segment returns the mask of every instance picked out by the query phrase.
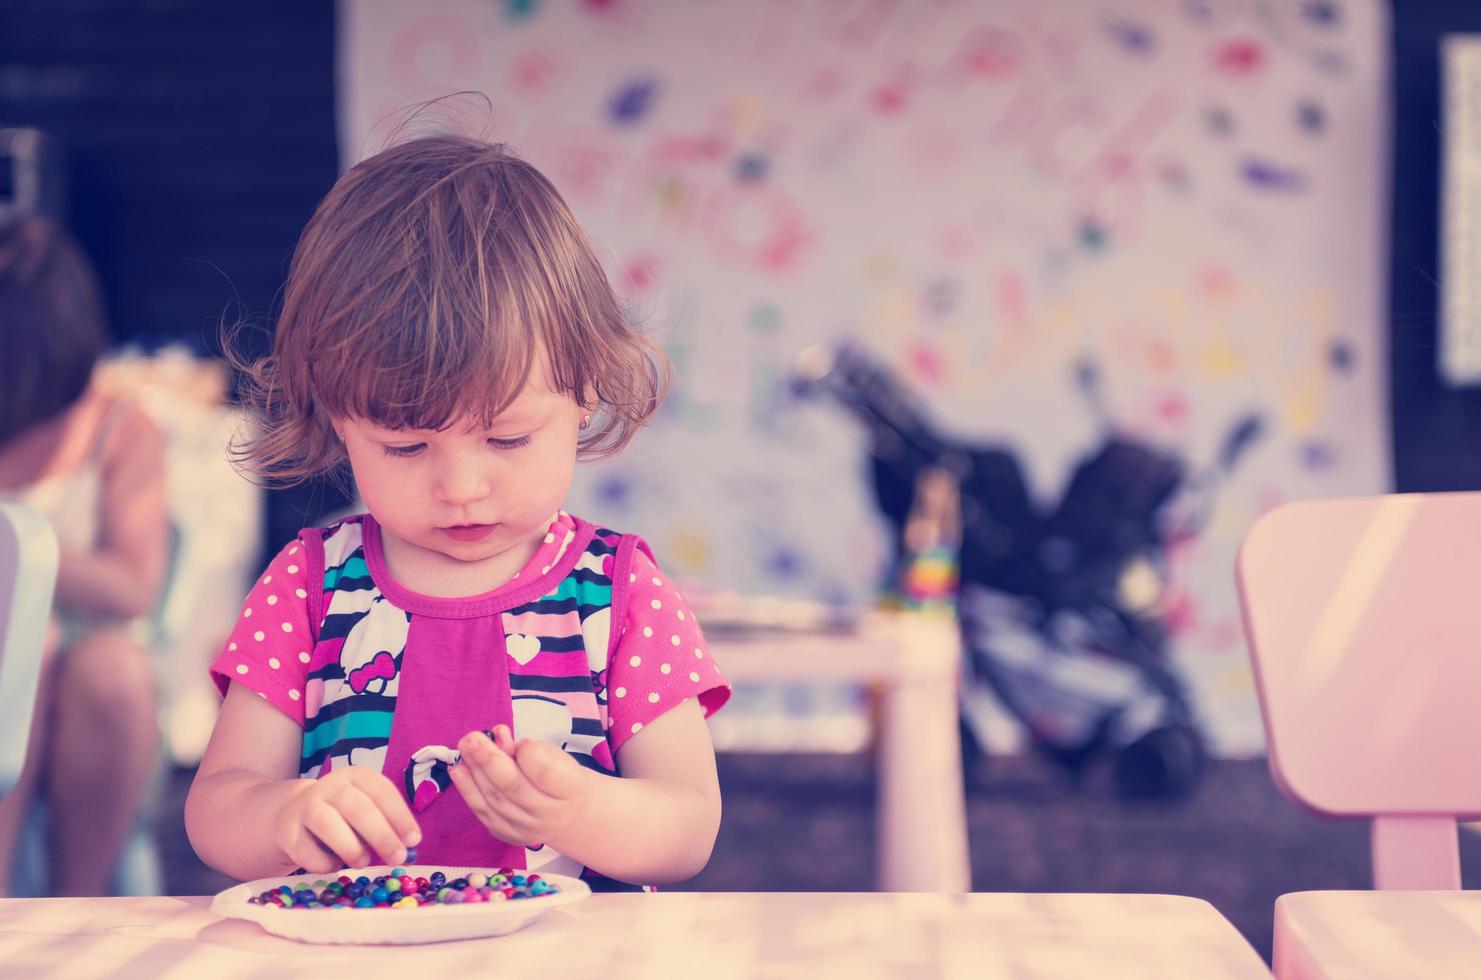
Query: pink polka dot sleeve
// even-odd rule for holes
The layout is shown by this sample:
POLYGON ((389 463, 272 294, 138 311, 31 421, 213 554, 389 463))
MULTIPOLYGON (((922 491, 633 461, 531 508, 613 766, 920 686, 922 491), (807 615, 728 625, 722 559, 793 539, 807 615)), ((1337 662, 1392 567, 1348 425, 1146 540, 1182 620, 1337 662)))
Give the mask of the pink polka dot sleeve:
POLYGON ((224 697, 230 683, 242 684, 272 703, 302 727, 305 718, 304 689, 312 643, 309 615, 311 569, 306 543, 296 539, 281 550, 251 589, 227 643, 210 668, 211 676, 224 697))
POLYGON ((696 697, 708 718, 730 698, 731 686, 709 654, 701 629, 684 599, 644 549, 635 549, 630 569, 624 625, 609 662, 607 695, 610 726, 607 739, 614 753, 635 734, 659 716, 688 699, 696 697))

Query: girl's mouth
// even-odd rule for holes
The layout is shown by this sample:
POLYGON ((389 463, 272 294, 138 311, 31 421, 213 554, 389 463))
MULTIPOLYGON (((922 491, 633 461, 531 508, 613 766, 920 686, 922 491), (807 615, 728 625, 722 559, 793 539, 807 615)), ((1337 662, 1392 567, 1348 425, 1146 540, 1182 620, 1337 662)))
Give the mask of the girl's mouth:
POLYGON ((439 530, 458 541, 476 541, 486 537, 496 526, 492 524, 479 524, 477 525, 462 525, 438 528, 439 530))

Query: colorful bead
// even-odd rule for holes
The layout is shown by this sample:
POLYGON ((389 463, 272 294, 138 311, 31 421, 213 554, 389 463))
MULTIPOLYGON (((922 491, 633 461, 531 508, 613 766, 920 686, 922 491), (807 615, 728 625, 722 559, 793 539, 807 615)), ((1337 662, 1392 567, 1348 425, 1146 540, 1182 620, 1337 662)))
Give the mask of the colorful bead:
POLYGON ((275 887, 247 899, 250 904, 300 910, 347 908, 416 908, 429 905, 495 902, 530 899, 559 892, 559 888, 543 880, 536 873, 527 876, 504 869, 488 872, 476 871, 451 879, 443 871, 435 871, 428 877, 413 877, 403 868, 396 868, 387 876, 353 878, 344 874, 333 880, 316 878, 311 884, 304 879, 275 887))

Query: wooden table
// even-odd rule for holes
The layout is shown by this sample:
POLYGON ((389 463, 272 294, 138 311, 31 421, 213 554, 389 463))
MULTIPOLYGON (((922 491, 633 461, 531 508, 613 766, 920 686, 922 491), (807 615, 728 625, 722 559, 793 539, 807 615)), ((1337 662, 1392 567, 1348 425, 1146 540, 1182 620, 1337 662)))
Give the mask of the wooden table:
POLYGON ((1285 980, 1368 978, 1424 978, 1428 980, 1481 977, 1481 893, 1471 891, 1324 891, 1285 894, 1276 901, 1273 954, 1276 975, 1285 980))
POLYGON ((971 886, 959 725, 958 685, 961 666, 960 636, 955 618, 948 613, 872 613, 852 632, 834 633, 778 632, 741 638, 719 634, 709 638, 710 650, 733 683, 786 683, 809 682, 877 684, 882 692, 878 753, 876 859, 879 891, 891 892, 917 891, 966 892, 971 886))
MULTIPOLYGON (((0 901, 0 976, 226 978, 459 976, 559 977, 563 980, 663 980, 701 975, 707 980, 765 977, 771 980, 994 978, 1269 980, 1259 956, 1209 904, 1192 898, 1148 895, 689 893, 600 895, 547 913, 525 930, 505 937, 416 946, 343 947, 305 945, 271 936, 249 922, 218 919, 207 911, 208 898, 16 899, 0 901)), ((420 914, 390 911, 325 914, 420 914)))

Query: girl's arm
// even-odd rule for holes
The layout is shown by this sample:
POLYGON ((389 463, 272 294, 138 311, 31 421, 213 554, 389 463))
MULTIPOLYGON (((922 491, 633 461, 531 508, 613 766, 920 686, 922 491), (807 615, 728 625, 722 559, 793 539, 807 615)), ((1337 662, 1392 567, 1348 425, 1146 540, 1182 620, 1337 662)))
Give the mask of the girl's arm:
POLYGON ((722 807, 713 746, 701 706, 691 698, 655 719, 623 745, 617 754, 621 778, 580 770, 589 777, 590 790, 583 807, 571 823, 549 842, 555 849, 612 878, 638 884, 667 884, 689 879, 702 870, 710 857, 719 828, 722 807))
POLYGON ((376 854, 393 865, 404 862, 407 848, 421 842, 414 815, 392 782, 380 772, 354 765, 339 767, 318 779, 298 779, 297 762, 303 735, 296 723, 245 686, 233 682, 185 804, 186 832, 197 854, 208 865, 241 881, 284 874, 298 867, 325 875, 344 867, 364 867, 375 863, 376 854))
POLYGON ((313 781, 298 779, 297 764, 303 733, 293 721, 245 686, 232 683, 186 800, 184 816, 187 835, 198 856, 208 865, 229 876, 244 881, 291 871, 295 866, 277 843, 273 818, 293 795, 311 786, 313 781))
POLYGON ((80 611, 126 617, 142 616, 154 607, 164 575, 168 546, 168 515, 166 502, 164 441, 160 430, 142 409, 130 408, 108 434, 103 454, 100 494, 99 546, 88 552, 61 551, 55 597, 59 606, 80 611))

